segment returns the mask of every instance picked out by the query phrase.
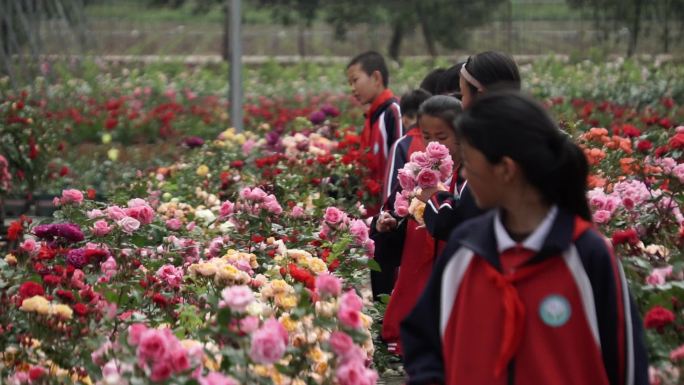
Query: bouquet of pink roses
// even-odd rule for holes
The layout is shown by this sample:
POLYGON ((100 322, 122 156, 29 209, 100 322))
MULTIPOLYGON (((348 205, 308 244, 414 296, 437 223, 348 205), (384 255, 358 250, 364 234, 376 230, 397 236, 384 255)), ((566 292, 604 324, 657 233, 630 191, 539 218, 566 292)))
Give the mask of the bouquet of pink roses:
POLYGON ((410 158, 410 162, 406 163, 404 167, 398 171, 398 177, 402 190, 396 197, 394 206, 396 215, 400 217, 412 216, 422 225, 424 224, 423 219, 423 213, 425 208, 425 204, 417 198, 423 189, 432 188, 437 188, 443 190, 447 190, 445 184, 452 175, 454 163, 447 147, 437 142, 430 142, 427 146, 425 152, 419 151, 412 154, 410 158))

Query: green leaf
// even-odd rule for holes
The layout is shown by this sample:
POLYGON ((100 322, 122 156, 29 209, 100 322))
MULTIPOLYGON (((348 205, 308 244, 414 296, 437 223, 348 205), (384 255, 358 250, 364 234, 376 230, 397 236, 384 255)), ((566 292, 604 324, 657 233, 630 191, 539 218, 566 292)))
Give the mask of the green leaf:
POLYGON ((376 261, 373 259, 368 259, 367 266, 373 271, 379 272, 382 271, 380 266, 377 261, 376 261))

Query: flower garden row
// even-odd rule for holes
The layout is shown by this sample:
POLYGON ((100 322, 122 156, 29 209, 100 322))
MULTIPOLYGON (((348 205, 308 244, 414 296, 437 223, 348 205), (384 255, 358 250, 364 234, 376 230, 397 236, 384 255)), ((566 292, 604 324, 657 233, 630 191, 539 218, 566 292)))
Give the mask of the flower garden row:
MULTIPOLYGON (((359 201, 369 204, 380 186, 364 177, 364 157, 353 125, 361 111, 342 96, 326 95, 301 98, 260 98, 247 108, 250 131, 242 134, 229 129, 213 137, 184 137, 180 160, 130 173, 125 184, 110 190, 107 202, 94 201, 94 190, 65 188, 54 201, 59 208, 51 222, 36 223, 25 217, 10 225, 8 250, 0 262, 0 377, 4 383, 64 383, 135 384, 139 383, 210 384, 254 383, 299 384, 372 384, 378 375, 370 367, 374 351, 371 337, 376 311, 363 296, 373 250, 359 201)), ((558 95, 546 73, 528 73, 529 88, 545 100, 566 130, 583 146, 592 166, 589 197, 597 225, 612 241, 627 270, 632 289, 644 317, 654 383, 679 383, 684 356, 684 163, 684 109, 676 82, 664 87, 655 76, 650 103, 643 103, 644 96, 625 97, 625 89, 617 89, 615 99, 595 99, 601 87, 558 95)), ((55 146, 49 132, 74 117, 50 119, 40 107, 40 99, 29 93, 1 104, 6 126, 28 134, 16 152, 29 164, 55 146), (34 128, 41 126, 48 137, 30 139, 34 128)), ((194 108, 186 93, 170 122, 174 130, 197 127, 184 119, 194 108)), ((119 122, 136 122, 128 114, 132 99, 124 98, 118 106, 108 98, 101 104, 106 117, 117 111, 119 122)), ((23 183, 13 162, 0 170, 4 191, 23 183)), ((207 127, 221 125, 222 108, 217 106, 207 127)), ((120 125, 109 129, 104 124, 97 135, 116 137, 120 125)), ((70 147, 66 136, 63 152, 42 165, 65 159, 70 147)), ((561 71, 551 64, 540 63, 546 72, 561 71)), ((83 101, 75 96, 74 108, 81 109, 83 101)), ((155 110, 144 102, 141 111, 155 110)))

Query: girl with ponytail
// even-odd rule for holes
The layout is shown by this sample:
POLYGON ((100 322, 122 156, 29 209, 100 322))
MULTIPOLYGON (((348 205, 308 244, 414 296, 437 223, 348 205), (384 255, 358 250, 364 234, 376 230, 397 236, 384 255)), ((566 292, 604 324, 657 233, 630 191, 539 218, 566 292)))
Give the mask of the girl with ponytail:
POLYGON ((599 385, 648 384, 648 365, 640 317, 630 295, 622 268, 603 236, 593 227, 585 195, 588 166, 582 151, 561 131, 540 104, 519 93, 511 91, 482 95, 461 116, 456 125, 462 151, 463 174, 478 206, 490 212, 465 222, 454 230, 444 251, 437 261, 431 277, 416 306, 400 326, 409 384, 535 384, 558 385, 591 384, 599 385))

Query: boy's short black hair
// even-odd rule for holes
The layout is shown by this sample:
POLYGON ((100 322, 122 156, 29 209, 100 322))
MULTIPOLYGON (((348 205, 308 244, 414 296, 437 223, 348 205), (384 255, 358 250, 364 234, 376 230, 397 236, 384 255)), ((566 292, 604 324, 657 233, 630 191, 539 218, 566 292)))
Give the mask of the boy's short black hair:
POLYGON ((402 95, 400 101, 400 108, 402 116, 415 117, 417 114, 421 104, 431 96, 429 92, 423 89, 419 88, 410 91, 402 95))
POLYGON ((351 59, 346 68, 348 69, 354 65, 359 64, 363 71, 370 76, 376 71, 379 71, 382 77, 383 84, 384 88, 388 87, 389 81, 389 72, 383 56, 379 53, 375 51, 368 51, 360 54, 351 59))

